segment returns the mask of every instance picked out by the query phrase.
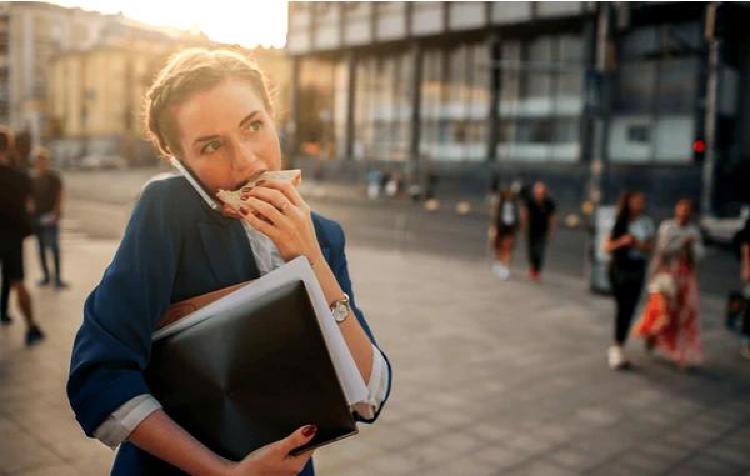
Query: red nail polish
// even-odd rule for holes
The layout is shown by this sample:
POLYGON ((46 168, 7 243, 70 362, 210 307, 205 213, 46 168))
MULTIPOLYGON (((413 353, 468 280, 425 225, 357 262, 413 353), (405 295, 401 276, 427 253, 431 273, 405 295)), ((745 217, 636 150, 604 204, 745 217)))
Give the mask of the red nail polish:
POLYGON ((317 426, 315 425, 307 425, 302 429, 302 433, 305 437, 309 437, 315 434, 317 430, 317 426))

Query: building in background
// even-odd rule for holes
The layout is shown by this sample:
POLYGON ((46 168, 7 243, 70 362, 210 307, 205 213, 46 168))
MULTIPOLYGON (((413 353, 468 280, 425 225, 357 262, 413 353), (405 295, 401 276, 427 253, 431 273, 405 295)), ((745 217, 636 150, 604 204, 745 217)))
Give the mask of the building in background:
MULTIPOLYGON (((145 95, 156 75, 170 55, 185 47, 212 47, 217 45, 200 36, 172 35, 145 27, 121 23, 111 32, 103 36, 98 43, 89 48, 64 52, 53 59, 50 68, 49 116, 51 124, 49 139, 54 155, 61 163, 73 166, 81 165, 94 167, 99 165, 120 166, 154 164, 156 153, 146 136, 143 116, 145 95)), ((251 52, 241 50, 254 58, 269 76, 278 118, 284 120, 287 108, 288 83, 287 60, 282 50, 260 49, 251 52)))
POLYGON ((714 4, 702 2, 469 2, 290 2, 287 50, 292 60, 292 114, 288 128, 295 133, 290 149, 305 168, 308 158, 330 162, 338 172, 363 179, 369 169, 398 170, 416 180, 428 170, 439 177, 439 193, 474 197, 486 191, 492 176, 499 176, 500 182, 546 180, 564 207, 577 208, 585 200, 611 202, 625 187, 644 190, 658 213, 666 213, 677 196, 699 197, 704 181, 710 189, 706 208, 722 212, 750 199, 741 177, 750 177, 750 141, 740 131, 750 126, 750 81, 750 52, 741 23, 749 17, 745 5, 721 5, 716 16, 711 13, 714 4), (711 63, 711 46, 721 42, 716 63, 711 63))
POLYGON ((63 50, 84 48, 96 41, 102 29, 119 20, 116 16, 108 15, 36 1, 0 1, 0 122, 8 124, 15 129, 29 132, 34 143, 39 143, 45 136, 48 128, 46 109, 48 86, 48 66, 52 58, 63 50))
POLYGON ((183 47, 212 45, 203 35, 172 30, 158 29, 120 18, 102 30, 94 43, 82 48, 65 50, 52 58, 48 67, 49 87, 46 104, 47 119, 49 125, 46 136, 54 156, 60 163, 73 166, 84 165, 95 167, 100 165, 121 166, 153 163, 155 153, 145 136, 143 122, 143 107, 145 94, 158 71, 170 54, 183 47))
POLYGON ((253 50, 211 42, 203 33, 152 26, 137 22, 120 15, 109 15, 37 1, 0 1, 0 122, 29 136, 31 145, 43 143, 50 146, 57 161, 64 164, 78 165, 86 156, 93 167, 100 161, 111 161, 112 165, 151 164, 156 154, 144 136, 142 111, 144 94, 169 55, 180 49, 193 46, 216 47, 230 47, 255 58, 269 78, 274 96, 277 119, 285 121, 288 113, 289 79, 289 62, 283 50, 258 48, 253 50))

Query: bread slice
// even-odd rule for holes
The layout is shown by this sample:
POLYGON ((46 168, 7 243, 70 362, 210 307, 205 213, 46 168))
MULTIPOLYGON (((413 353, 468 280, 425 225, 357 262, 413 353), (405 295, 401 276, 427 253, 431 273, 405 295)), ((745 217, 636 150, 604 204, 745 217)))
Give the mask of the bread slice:
POLYGON ((284 182, 296 186, 300 185, 301 179, 301 170, 297 169, 292 170, 270 171, 263 172, 249 181, 244 185, 235 191, 221 190, 217 191, 217 196, 221 201, 238 211, 243 202, 240 198, 242 192, 251 190, 260 180, 272 180, 284 182))

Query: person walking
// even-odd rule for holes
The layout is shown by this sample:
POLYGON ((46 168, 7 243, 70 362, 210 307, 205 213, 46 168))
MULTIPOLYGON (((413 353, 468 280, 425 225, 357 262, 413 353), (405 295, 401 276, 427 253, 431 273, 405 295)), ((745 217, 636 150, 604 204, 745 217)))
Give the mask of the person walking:
POLYGON ((699 300, 696 270, 696 261, 703 256, 704 251, 698 227, 692 223, 693 205, 691 200, 686 198, 678 201, 675 207, 675 217, 661 223, 658 231, 649 285, 649 298, 642 315, 634 330, 635 335, 645 338, 647 350, 657 349, 681 368, 703 363, 703 349, 700 337, 698 304, 699 300))
POLYGON ((59 237, 59 224, 62 212, 63 187, 60 176, 50 168, 50 156, 47 148, 39 147, 33 152, 33 162, 35 173, 32 182, 34 205, 34 218, 38 247, 39 259, 43 277, 37 284, 41 286, 45 286, 51 283, 49 268, 47 261, 47 250, 52 253, 54 269, 54 284, 57 289, 64 289, 68 286, 62 279, 61 271, 59 237))
POLYGON ((624 348, 638 301, 644 284, 649 253, 652 251, 655 228, 652 220, 644 215, 645 203, 644 195, 639 192, 625 192, 619 201, 618 210, 614 226, 604 246, 606 251, 611 254, 609 273, 610 284, 615 298, 616 308, 614 327, 614 340, 608 351, 608 361, 611 369, 626 369, 631 365, 625 355, 624 348))
POLYGON ((23 241, 32 231, 29 214, 29 208, 31 204, 31 183, 27 175, 13 167, 10 159, 12 148, 12 135, 6 128, 0 128, 0 264, 3 270, 3 281, 9 284, 11 291, 15 291, 17 299, 17 304, 27 324, 26 342, 28 346, 42 340, 44 335, 34 318, 31 299, 24 282, 23 241))
POLYGON ((740 261, 740 277, 742 284, 742 296, 744 300, 744 309, 742 317, 742 325, 741 330, 743 337, 743 341, 740 352, 744 358, 750 360, 750 217, 745 222, 744 226, 737 234, 735 238, 739 253, 740 261))
POLYGON ((549 195, 546 185, 541 181, 536 181, 530 194, 522 211, 522 223, 526 227, 530 278, 539 281, 544 261, 546 245, 554 234, 556 226, 556 204, 549 195))
POLYGON ((500 279, 507 280, 510 276, 510 267, 515 240, 515 236, 520 222, 520 216, 518 204, 515 196, 510 189, 503 189, 499 191, 497 203, 494 210, 489 234, 492 242, 496 260, 493 264, 492 270, 500 279))

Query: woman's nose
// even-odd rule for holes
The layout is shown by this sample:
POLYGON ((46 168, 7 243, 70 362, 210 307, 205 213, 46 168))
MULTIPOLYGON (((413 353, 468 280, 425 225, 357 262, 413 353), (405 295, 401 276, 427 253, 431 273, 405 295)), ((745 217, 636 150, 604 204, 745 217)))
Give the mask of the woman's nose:
POLYGON ((253 148, 252 144, 240 143, 236 146, 232 164, 233 172, 242 179, 246 179, 267 168, 267 167, 263 161, 253 148))

